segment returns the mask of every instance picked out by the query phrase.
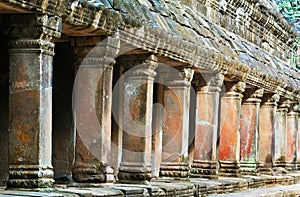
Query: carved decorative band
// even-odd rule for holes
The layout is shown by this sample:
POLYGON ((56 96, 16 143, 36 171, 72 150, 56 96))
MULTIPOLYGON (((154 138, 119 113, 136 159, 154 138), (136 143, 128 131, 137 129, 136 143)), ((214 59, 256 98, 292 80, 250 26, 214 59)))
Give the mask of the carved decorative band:
POLYGON ((38 39, 36 40, 19 40, 9 41, 8 43, 8 47, 13 50, 17 50, 19 49, 21 53, 23 49, 25 53, 26 52, 30 52, 30 49, 32 49, 32 53, 33 51, 34 53, 35 49, 42 50, 49 55, 55 56, 54 55, 54 43, 48 41, 40 40, 42 39, 38 39))
POLYGON ((110 58, 103 57, 99 58, 89 57, 85 57, 87 58, 78 58, 78 64, 84 65, 88 65, 101 66, 110 67, 112 68, 116 61, 114 59, 110 58))
POLYGON ((221 88, 218 86, 201 86, 203 87, 198 87, 196 90, 201 93, 217 93, 221 92, 221 88))
POLYGON ((191 82, 183 80, 177 80, 173 81, 170 81, 166 83, 167 87, 168 87, 177 88, 175 87, 182 88, 189 88, 191 86, 191 82))
POLYGON ((146 62, 141 64, 141 65, 134 67, 136 68, 130 69, 127 73, 126 71, 126 76, 129 77, 133 77, 146 76, 154 78, 156 76, 156 72, 153 70, 158 66, 156 62, 150 61, 146 61, 146 62))

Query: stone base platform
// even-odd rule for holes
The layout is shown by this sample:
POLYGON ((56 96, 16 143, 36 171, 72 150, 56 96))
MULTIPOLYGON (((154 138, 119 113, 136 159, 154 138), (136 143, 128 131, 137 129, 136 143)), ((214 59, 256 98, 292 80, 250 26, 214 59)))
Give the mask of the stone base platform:
POLYGON ((19 197, 26 197, 30 196, 39 197, 114 197, 125 196, 123 197, 163 196, 176 196, 180 197, 189 196, 296 196, 300 195, 300 173, 289 173, 291 174, 272 176, 268 175, 254 176, 244 176, 237 178, 220 177, 216 180, 212 180, 197 178, 192 178, 188 181, 183 182, 177 181, 164 182, 160 180, 152 180, 149 185, 125 184, 121 184, 117 183, 113 184, 77 184, 77 183, 66 185, 55 185, 55 188, 51 191, 35 191, 5 190, 4 188, 0 189, 0 196, 8 197, 12 196, 19 197))

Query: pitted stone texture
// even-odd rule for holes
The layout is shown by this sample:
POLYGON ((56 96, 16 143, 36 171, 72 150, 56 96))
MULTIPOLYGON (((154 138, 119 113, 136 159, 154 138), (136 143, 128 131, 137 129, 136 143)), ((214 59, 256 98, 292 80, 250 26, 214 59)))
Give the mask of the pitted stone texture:
POLYGON ((57 17, 50 17, 47 15, 34 15, 27 14, 25 15, 12 15, 6 16, 6 22, 5 27, 9 38, 8 47, 9 45, 10 58, 9 62, 10 70, 9 81, 10 79, 9 102, 9 162, 10 166, 9 175, 8 187, 17 188, 38 188, 51 187, 53 183, 53 173, 51 160, 52 142, 51 130, 52 128, 52 66, 54 45, 53 40, 60 36, 61 19, 57 17))
POLYGON ((110 166, 111 158, 111 129, 112 95, 113 66, 115 63, 115 58, 119 52, 120 42, 118 35, 107 37, 88 37, 74 38, 73 42, 76 59, 77 67, 76 79, 74 89, 74 107, 76 126, 76 148, 75 163, 72 171, 74 180, 78 182, 114 182, 113 170, 110 166))

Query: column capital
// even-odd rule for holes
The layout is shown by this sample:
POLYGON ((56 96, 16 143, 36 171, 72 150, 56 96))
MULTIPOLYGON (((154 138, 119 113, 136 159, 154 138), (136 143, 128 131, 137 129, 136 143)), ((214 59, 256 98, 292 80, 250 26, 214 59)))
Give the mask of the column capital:
POLYGON ((196 85, 197 87, 197 91, 205 93, 214 92, 220 92, 224 81, 224 75, 217 73, 210 73, 206 74, 197 74, 195 78, 196 85))
POLYGON ((78 37, 74 38, 71 40, 71 44, 74 48, 75 53, 79 55, 81 56, 79 57, 84 57, 86 56, 96 58, 104 58, 102 57, 109 58, 116 58, 119 53, 120 49, 120 38, 118 33, 115 34, 110 36, 102 36, 78 37))
POLYGON ((19 15, 11 15, 5 16, 5 33, 9 38, 8 44, 10 48, 39 48, 44 50, 53 52, 54 48, 53 41, 61 36, 62 26, 62 18, 55 16, 41 15, 27 14, 23 14, 19 15))
POLYGON ((244 103, 260 103, 264 93, 264 89, 251 88, 247 88, 245 92, 245 98, 244 103))
POLYGON ((125 74, 126 77, 149 77, 153 78, 156 76, 156 72, 154 70, 158 67, 157 58, 156 56, 151 54, 144 59, 140 60, 133 60, 135 59, 129 60, 121 60, 124 61, 128 64, 126 65, 130 65, 130 68, 125 74))
POLYGON ((195 71, 190 68, 184 68, 179 71, 175 72, 171 72, 167 73, 166 84, 168 87, 179 87, 177 88, 186 87, 190 87, 192 79, 193 79, 194 72, 195 71))
POLYGON ((245 92, 246 87, 246 83, 244 82, 230 82, 225 84, 226 92, 225 96, 228 97, 235 97, 241 99, 243 98, 243 94, 241 93, 245 92))
POLYGON ((299 102, 293 101, 290 102, 290 107, 288 112, 288 116, 294 116, 298 117, 299 115, 300 109, 299 102))
POLYGON ((120 41, 119 34, 116 34, 112 36, 101 36, 85 37, 81 37, 75 38, 71 40, 74 52, 76 56, 77 65, 79 65, 87 67, 97 67, 102 66, 107 67, 112 69, 114 64, 116 63, 115 59, 119 53, 120 47, 120 41))
POLYGON ((9 15, 5 16, 5 34, 14 40, 21 39, 40 39, 46 41, 53 41, 53 39, 57 39, 61 36, 62 26, 62 19, 57 16, 40 15, 30 14, 19 14, 17 15, 9 15))
POLYGON ((262 105, 265 106, 273 106, 273 107, 275 106, 276 108, 278 101, 279 103, 280 98, 280 95, 275 93, 264 93, 262 99, 262 103, 263 101, 262 105))
POLYGON ((281 98, 279 102, 278 108, 277 111, 280 112, 288 112, 289 109, 291 105, 291 101, 290 99, 282 98, 281 98))

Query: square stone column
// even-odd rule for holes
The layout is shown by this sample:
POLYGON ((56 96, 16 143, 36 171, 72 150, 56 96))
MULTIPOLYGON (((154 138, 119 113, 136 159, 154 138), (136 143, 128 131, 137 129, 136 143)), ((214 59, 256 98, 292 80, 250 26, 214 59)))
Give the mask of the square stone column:
POLYGON ((10 15, 3 18, 6 26, 6 33, 10 40, 8 43, 9 49, 9 65, 10 69, 9 78, 9 162, 9 173, 8 188, 40 188, 51 187, 53 184, 53 171, 51 162, 52 150, 52 67, 54 52, 54 46, 53 39, 60 37, 61 25, 61 19, 57 17, 51 17, 44 15, 23 14, 21 15, 10 15))
POLYGON ((217 144, 218 138, 219 110, 220 94, 222 83, 223 85, 224 76, 219 74, 198 74, 197 77, 197 87, 198 85, 196 100, 196 118, 194 150, 194 157, 191 172, 191 177, 200 177, 205 178, 216 179, 217 177, 216 173, 217 169, 217 144))
POLYGON ((297 102, 292 102, 288 112, 287 115, 287 144, 286 163, 286 169, 291 171, 296 169, 297 157, 297 153, 298 131, 298 120, 299 114, 297 111, 299 107, 297 102))
POLYGON ((275 123, 277 107, 277 103, 281 97, 277 94, 269 93, 268 94, 264 94, 264 96, 262 100, 262 104, 260 109, 259 126, 259 135, 258 140, 259 138, 258 149, 258 168, 260 173, 267 174, 272 174, 273 159, 273 149, 274 145, 273 142, 273 138, 275 134, 275 123))
POLYGON ((286 167, 287 141, 287 113, 290 106, 290 101, 286 99, 283 101, 282 99, 279 104, 276 115, 275 127, 274 140, 274 153, 273 151, 274 157, 273 166, 276 167, 286 167))
POLYGON ((263 96, 264 89, 248 88, 247 87, 244 97, 241 110, 241 115, 240 138, 240 161, 241 173, 246 174, 253 174, 253 175, 257 174, 258 150, 259 125, 259 117, 261 97, 263 96))
POLYGON ((153 89, 153 83, 156 73, 154 70, 157 66, 156 58, 154 55, 150 55, 139 61, 131 60, 124 60, 123 63, 131 67, 124 75, 124 106, 123 139, 122 161, 120 165, 118 177, 120 182, 129 183, 147 183, 151 178, 151 158, 152 126, 153 89))
POLYGON ((75 82, 74 94, 73 95, 76 132, 75 163, 72 171, 73 175, 73 179, 77 182, 111 182, 115 180, 110 162, 111 152, 111 130, 112 96, 112 72, 116 57, 119 51, 120 44, 118 35, 107 37, 89 37, 75 38, 73 43, 74 47, 74 51, 77 58, 77 72, 75 82))
POLYGON ((240 176, 240 121, 241 107, 243 95, 242 93, 245 91, 246 84, 243 82, 233 83, 225 83, 226 93, 221 100, 221 113, 220 122, 219 157, 219 165, 220 163, 219 175, 224 176, 231 176, 236 177, 240 176))
POLYGON ((188 157, 188 152, 189 120, 190 92, 191 82, 193 75, 194 71, 188 68, 184 68, 181 72, 169 73, 165 74, 169 76, 165 81, 166 86, 164 90, 164 103, 165 115, 166 119, 163 126, 162 147, 162 161, 160 169, 160 177, 177 178, 187 178, 189 174, 188 157))

